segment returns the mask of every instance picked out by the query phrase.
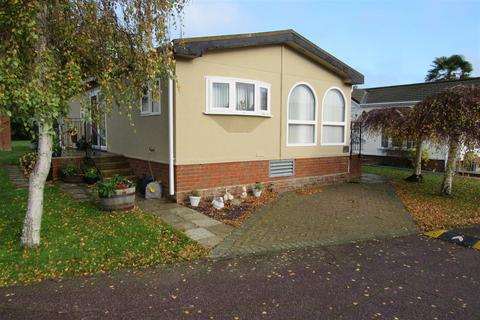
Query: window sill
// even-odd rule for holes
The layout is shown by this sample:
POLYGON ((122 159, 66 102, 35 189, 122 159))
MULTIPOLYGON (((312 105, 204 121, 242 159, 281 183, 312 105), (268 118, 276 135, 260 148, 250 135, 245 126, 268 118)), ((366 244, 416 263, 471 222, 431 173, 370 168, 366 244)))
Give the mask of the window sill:
POLYGON ((234 113, 228 112, 223 112, 209 111, 207 112, 203 112, 203 114, 208 115, 214 115, 233 116, 243 116, 258 117, 271 118, 274 117, 270 114, 264 114, 245 112, 238 112, 234 113))
POLYGON ((342 143, 321 143, 320 146, 348 146, 348 144, 342 143))
POLYGON ((154 116, 158 116, 162 114, 160 113, 141 113, 140 115, 143 117, 154 116))
POLYGON ((288 144, 287 142, 287 147, 314 147, 318 145, 315 143, 310 143, 306 144, 308 143, 300 144, 288 144))

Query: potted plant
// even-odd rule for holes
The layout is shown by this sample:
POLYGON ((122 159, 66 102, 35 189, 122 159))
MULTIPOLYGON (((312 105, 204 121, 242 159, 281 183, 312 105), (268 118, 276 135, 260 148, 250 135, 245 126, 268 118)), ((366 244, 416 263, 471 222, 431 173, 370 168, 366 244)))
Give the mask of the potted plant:
POLYGON ((86 150, 88 146, 88 143, 85 137, 81 137, 76 143, 76 146, 78 150, 86 150))
POLYGON ((83 175, 80 166, 79 166, 75 164, 71 161, 66 161, 61 164, 60 169, 61 176, 63 181, 67 183, 79 183, 83 182, 83 175))
POLYGON ((253 192, 256 198, 260 197, 263 189, 263 185, 261 183, 257 182, 254 187, 253 190, 253 192))
POLYGON ((201 198, 200 194, 198 190, 194 189, 195 190, 192 190, 190 195, 189 196, 189 200, 192 207, 198 207, 198 206, 200 202, 201 198))
POLYGON ((70 136, 72 143, 76 144, 77 142, 78 132, 76 128, 77 127, 71 126, 70 126, 68 130, 68 133, 70 136))
POLYGON ((84 175, 84 181, 88 184, 90 185, 95 183, 99 180, 100 176, 98 170, 94 167, 90 167, 86 169, 84 175))
POLYGON ((110 211, 124 211, 132 209, 134 207, 135 197, 135 184, 131 181, 120 175, 116 175, 111 178, 106 179, 102 180, 97 183, 96 188, 98 195, 100 199, 100 205, 103 210, 110 211))

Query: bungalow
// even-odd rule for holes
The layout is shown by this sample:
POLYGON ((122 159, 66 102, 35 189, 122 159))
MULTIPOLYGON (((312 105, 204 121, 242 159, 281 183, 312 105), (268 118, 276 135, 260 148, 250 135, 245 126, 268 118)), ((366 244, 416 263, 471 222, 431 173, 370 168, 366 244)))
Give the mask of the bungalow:
MULTIPOLYGON (((363 75, 292 30, 271 32, 173 40, 176 63, 176 85, 171 80, 160 80, 161 92, 148 92, 141 100, 133 118, 135 130, 130 127, 129 120, 115 111, 99 123, 91 123, 87 126, 78 128, 80 134, 89 137, 95 149, 107 152, 97 163, 104 176, 117 172, 138 177, 151 172, 162 184, 168 195, 173 196, 181 203, 193 188, 207 195, 217 194, 226 188, 236 193, 243 187, 259 182, 284 189, 314 183, 329 183, 348 180, 351 175, 359 174, 358 160, 350 155, 350 118, 352 85, 363 84, 363 75), (106 165, 107 154, 112 154, 110 164, 106 165)), ((82 117, 81 105, 72 101, 70 113, 71 123, 82 117)), ((90 91, 91 103, 96 103, 100 88, 90 91)))
MULTIPOLYGON (((475 78, 410 84, 370 88, 360 89, 354 89, 352 93, 352 121, 355 121, 363 112, 367 112, 374 109, 397 107, 412 107, 417 103, 421 101, 428 96, 460 84, 467 85, 480 85, 480 77, 475 78)), ((406 155, 407 150, 414 148, 414 141, 396 141, 390 137, 378 133, 372 134, 364 133, 362 145, 362 160, 368 163, 378 163, 390 165, 411 166, 410 161, 406 155)), ((429 154, 429 161, 428 168, 443 171, 447 162, 448 148, 446 145, 436 145, 428 142, 426 148, 429 154)))

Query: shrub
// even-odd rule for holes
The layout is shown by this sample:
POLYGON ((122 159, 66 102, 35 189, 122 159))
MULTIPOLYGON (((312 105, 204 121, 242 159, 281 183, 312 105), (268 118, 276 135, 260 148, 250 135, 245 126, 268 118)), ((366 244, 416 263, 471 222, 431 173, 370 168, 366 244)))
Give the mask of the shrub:
POLYGON ((93 179, 99 178, 99 174, 98 170, 94 167, 91 167, 86 169, 84 174, 86 178, 93 179))
POLYGON ((79 150, 83 150, 87 149, 88 145, 88 143, 85 137, 81 137, 81 138, 77 140, 76 145, 77 149, 79 150))
POLYGON ((255 190, 257 191, 261 191, 263 190, 263 186, 262 184, 257 182, 254 187, 255 190))
POLYGON ((464 156, 463 165, 465 169, 470 170, 474 170, 475 166, 479 165, 480 163, 480 155, 473 151, 467 151, 464 156))
MULTIPOLYGON (((426 167, 427 166, 430 159, 429 160, 429 155, 428 151, 424 148, 422 148, 422 156, 421 154, 422 162, 421 160, 422 167, 426 167)), ((416 150, 414 149, 410 149, 408 152, 407 157, 411 163, 414 168, 415 166, 416 150)))
POLYGON ((37 159, 37 155, 35 152, 25 153, 22 157, 19 158, 19 163, 22 169, 25 176, 29 177, 35 166, 37 159))
POLYGON ((82 172, 79 166, 75 164, 71 161, 66 161, 61 164, 60 169, 61 174, 65 177, 73 176, 81 174, 82 172))
POLYGON ((195 197, 199 197, 200 196, 200 192, 197 190, 195 189, 191 191, 191 195, 195 197))

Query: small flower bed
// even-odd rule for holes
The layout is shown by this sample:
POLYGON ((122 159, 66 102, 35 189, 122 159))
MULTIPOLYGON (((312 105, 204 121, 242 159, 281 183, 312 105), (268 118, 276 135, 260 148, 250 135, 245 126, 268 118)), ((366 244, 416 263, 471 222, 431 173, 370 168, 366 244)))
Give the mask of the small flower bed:
POLYGON ((224 208, 220 209, 220 210, 213 207, 212 203, 212 198, 206 199, 202 199, 198 207, 187 206, 206 215, 223 223, 236 227, 241 225, 253 215, 255 211, 274 200, 278 196, 278 192, 269 190, 264 190, 261 196, 257 197, 250 195, 243 199, 237 197, 232 200, 228 200, 224 201, 224 208))

